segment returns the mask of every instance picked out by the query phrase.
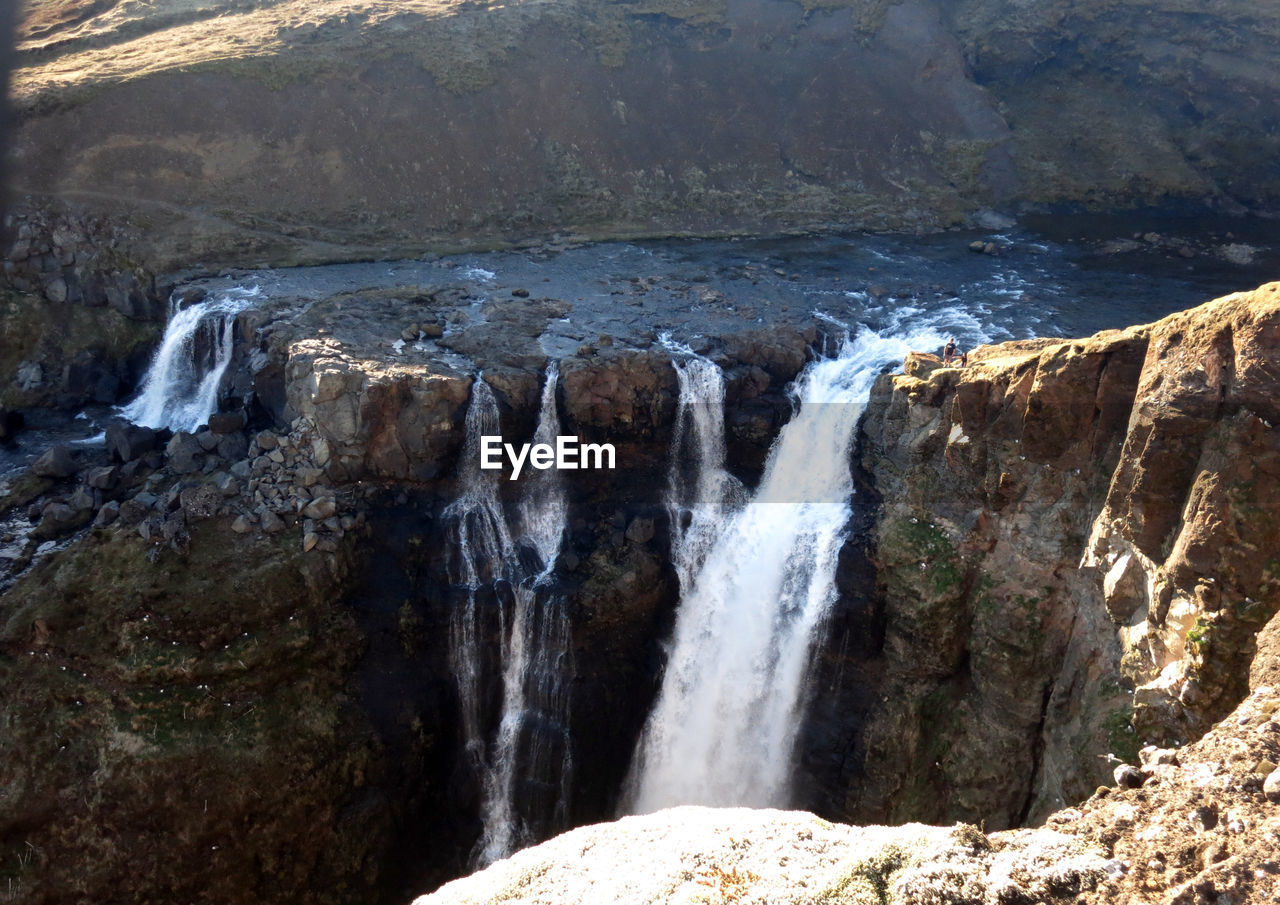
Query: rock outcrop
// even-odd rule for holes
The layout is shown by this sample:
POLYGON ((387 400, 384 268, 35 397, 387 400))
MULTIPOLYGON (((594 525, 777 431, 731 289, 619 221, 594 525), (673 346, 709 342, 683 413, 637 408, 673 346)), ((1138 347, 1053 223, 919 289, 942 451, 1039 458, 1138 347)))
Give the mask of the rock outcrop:
POLYGON ((1013 833, 990 837, 967 825, 945 828, 911 824, 895 827, 853 827, 834 824, 800 812, 685 807, 575 830, 416 900, 416 905, 476 905, 554 902, 563 905, 588 905, 595 902, 636 903, 740 902, 755 905, 889 905, 924 902, 952 905, 963 903, 1063 900, 1091 890, 1106 878, 1111 865, 1098 849, 1051 832, 1013 833))
POLYGON ((874 696, 863 738, 865 779, 845 785, 845 814, 874 819, 982 820, 996 828, 1038 819, 1086 794, 1111 772, 1102 753, 1133 763, 1142 744, 1173 745, 1200 736, 1242 698, 1257 631, 1280 608, 1280 498, 1275 477, 1280 445, 1280 284, 1249 293, 1236 294, 1150 325, 1068 341, 1021 341, 976 349, 964 369, 944 367, 929 355, 908 359, 905 375, 881 378, 867 413, 862 461, 882 501, 872 545, 884 631, 874 696))
POLYGON ((1260 636, 1251 694, 1203 738, 1179 750, 1146 748, 1132 788, 1101 787, 1084 802, 1051 814, 1047 827, 986 834, 966 823, 950 828, 912 824, 890 828, 834 825, 807 814, 733 809, 680 808, 576 830, 418 899, 416 905, 467 905, 485 903, 583 905, 604 900, 620 903, 679 902, 793 903, 807 905, 875 905, 928 902, 937 905, 989 905, 1026 902, 1117 903, 1161 901, 1181 905, 1204 901, 1265 902, 1280 894, 1280 863, 1275 854, 1280 827, 1280 796, 1265 791, 1280 756, 1280 692, 1272 683, 1280 674, 1280 619, 1275 619, 1260 636))

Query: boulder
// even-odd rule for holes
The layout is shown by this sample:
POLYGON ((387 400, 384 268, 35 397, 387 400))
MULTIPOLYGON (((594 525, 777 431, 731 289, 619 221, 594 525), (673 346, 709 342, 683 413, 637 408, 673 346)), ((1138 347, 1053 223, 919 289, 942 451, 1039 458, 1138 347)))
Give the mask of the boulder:
POLYGON ((245 458, 248 452, 248 441, 243 432, 236 431, 216 435, 218 440, 215 450, 217 455, 226 460, 234 462, 245 458))
POLYGON ((100 508, 93 522, 94 527, 106 527, 112 524, 119 519, 121 510, 121 504, 116 501, 109 501, 100 508))
POLYGON ((225 413, 217 413, 209 417, 208 426, 209 431, 216 434, 233 434, 239 432, 245 427, 246 419, 243 412, 227 412, 225 413))
POLYGON ((111 490, 118 484, 120 469, 115 466, 102 466, 89 469, 85 472, 85 482, 89 487, 102 490, 111 490))
POLYGON ((108 426, 106 433, 106 446, 112 459, 125 463, 133 461, 156 449, 160 441, 160 434, 153 429, 123 422, 117 422, 108 426))
POLYGON ((65 503, 51 501, 42 508, 39 522, 31 533, 33 537, 46 540, 61 537, 88 523, 92 515, 92 510, 79 510, 65 503))
POLYGON ((176 432, 169 441, 165 450, 169 466, 177 474, 187 474, 199 471, 203 464, 203 448, 194 436, 185 432, 176 432))
POLYGON ((326 519, 332 516, 336 513, 336 505, 334 500, 329 497, 321 497, 312 501, 302 510, 302 514, 307 518, 313 519, 319 521, 326 519))
POLYGON ((34 461, 31 467, 32 472, 38 476, 56 479, 65 479, 75 474, 77 469, 73 453, 69 447, 61 443, 52 447, 34 461))

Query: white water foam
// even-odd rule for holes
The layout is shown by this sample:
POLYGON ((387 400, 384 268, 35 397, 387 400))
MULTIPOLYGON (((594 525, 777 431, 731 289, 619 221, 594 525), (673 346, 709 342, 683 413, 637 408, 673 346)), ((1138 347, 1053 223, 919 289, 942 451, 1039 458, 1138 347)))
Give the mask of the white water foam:
MULTIPOLYGON (((498 495, 502 473, 479 468, 481 436, 501 435, 497 402, 485 381, 476 379, 466 419, 463 460, 470 465, 462 477, 460 496, 443 513, 453 532, 450 581, 466 590, 466 600, 454 610, 450 625, 451 659, 459 689, 465 751, 482 784, 481 834, 472 859, 481 867, 567 827, 572 763, 569 734, 568 680, 572 673, 572 648, 566 603, 551 587, 567 518, 567 504, 561 479, 555 470, 534 470, 524 483, 519 508, 521 535, 513 533, 498 495), (498 663, 486 662, 485 630, 495 628, 500 640, 498 663), (492 676, 501 680, 501 702, 497 714, 484 693, 492 676), (487 621, 484 613, 489 599, 495 601, 487 621)), ((556 402, 557 370, 553 363, 548 369, 534 443, 553 443, 560 430, 556 402)))
POLYGON ((849 461, 856 423, 876 375, 911 349, 932 346, 941 338, 931 330, 915 337, 887 338, 866 330, 853 341, 845 337, 836 357, 811 364, 798 378, 793 391, 800 409, 774 442, 761 483, 752 498, 720 531, 682 596, 663 685, 637 749, 629 785, 631 811, 643 813, 679 805, 788 807, 792 751, 810 676, 810 660, 836 596, 835 577, 838 553, 845 540, 853 490, 849 461))
POLYGON ((125 418, 141 426, 195 432, 217 409, 219 389, 234 350, 235 315, 252 305, 260 295, 260 289, 237 287, 222 291, 208 299, 179 310, 172 300, 169 320, 162 341, 144 378, 140 395, 120 410, 125 418), (201 348, 200 339, 207 340, 207 347, 201 348))

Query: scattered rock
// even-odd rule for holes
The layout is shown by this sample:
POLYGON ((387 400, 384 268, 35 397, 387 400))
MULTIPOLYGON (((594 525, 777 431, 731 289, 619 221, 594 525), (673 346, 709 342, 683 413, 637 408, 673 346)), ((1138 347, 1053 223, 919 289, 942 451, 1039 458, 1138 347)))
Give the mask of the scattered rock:
POLYGON ((68 504, 54 501, 46 504, 41 511, 39 522, 32 531, 32 536, 39 539, 53 539, 64 535, 88 523, 92 515, 91 510, 78 510, 68 504))
POLYGON ((180 491, 180 507, 186 518, 190 520, 206 519, 215 515, 221 505, 223 496, 221 492, 216 487, 209 484, 203 484, 180 491))
POLYGON ((119 519, 121 510, 121 504, 117 501, 109 501, 102 506, 95 517, 93 523, 94 527, 106 527, 112 524, 119 519))
POLYGON ((111 490, 118 484, 120 469, 115 466, 102 466, 89 469, 85 472, 85 482, 90 487, 102 490, 111 490))
POLYGON ((248 441, 243 432, 231 432, 220 435, 216 448, 217 455, 226 460, 235 462, 244 458, 248 451, 248 441))
POLYGON ((336 513, 336 503, 331 497, 322 497, 312 501, 302 510, 302 514, 307 518, 313 519, 319 521, 326 519, 332 516, 336 513))
POLYGON ((1264 794, 1268 800, 1274 803, 1280 803, 1280 769, 1276 769, 1268 774, 1263 784, 1263 790, 1264 794))
POLYGON ((199 471, 203 464, 203 448, 194 436, 185 432, 176 432, 169 441, 165 450, 169 466, 176 474, 187 474, 199 471))
POLYGON ((78 512, 82 512, 86 510, 91 510, 95 508, 95 501, 93 492, 88 487, 80 486, 67 499, 67 504, 78 512))
POLYGON ((646 543, 654 537, 655 531, 654 518, 633 518, 625 531, 625 538, 633 543, 642 544, 646 543))
POLYGON ((523 288, 518 288, 511 291, 511 296, 519 298, 528 298, 530 295, 530 290, 523 288))
POLYGON ((211 415, 208 422, 208 431, 217 434, 233 434, 243 430, 247 421, 243 412, 225 412, 211 415))
POLYGON ((319 540, 318 536, 313 530, 304 534, 302 542, 302 548, 304 552, 309 552, 315 548, 319 540))
POLYGON ((219 436, 207 430, 203 430, 198 432, 194 435, 203 452, 211 452, 216 449, 219 441, 219 436))
POLYGON ((250 532, 253 528, 253 524, 245 515, 239 515, 232 521, 231 529, 238 534, 245 534, 250 532))
POLYGON ((257 435, 255 442, 260 451, 265 452, 276 448, 278 444, 278 439, 275 433, 264 430, 257 435))
POLYGON ((59 444, 52 447, 34 461, 31 467, 32 472, 37 476, 56 479, 64 479, 73 476, 77 469, 72 451, 65 445, 59 444))
POLYGON ((1116 785, 1122 788, 1131 788, 1135 789, 1142 786, 1145 778, 1141 772, 1133 766, 1127 764, 1123 764, 1115 768, 1113 775, 1116 785))
POLYGON ((117 422, 108 426, 106 433, 106 446, 111 457, 118 462, 131 462, 156 449, 160 441, 159 433, 152 429, 122 422, 117 422))
POLYGON ((263 511, 261 515, 260 522, 263 531, 269 534, 276 534, 284 531, 286 526, 280 516, 268 509, 263 511))

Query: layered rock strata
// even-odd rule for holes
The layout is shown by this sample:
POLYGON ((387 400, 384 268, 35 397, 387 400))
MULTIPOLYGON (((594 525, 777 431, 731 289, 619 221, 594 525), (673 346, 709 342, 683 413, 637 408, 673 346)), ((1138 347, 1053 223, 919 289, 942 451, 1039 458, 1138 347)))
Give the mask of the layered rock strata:
POLYGON ((847 814, 980 822, 997 827, 1035 820, 1087 794, 1110 770, 1101 753, 1132 762, 1142 744, 1174 745, 1199 737, 1243 697, 1257 632, 1280 606, 1280 492, 1275 477, 1280 457, 1280 284, 1250 293, 1240 293, 1148 325, 1077 340, 1018 341, 974 350, 965 369, 946 368, 930 356, 912 356, 903 375, 881 379, 867 414, 862 462, 882 500, 872 547, 883 620, 878 686, 864 735, 866 778, 845 788, 847 814))

